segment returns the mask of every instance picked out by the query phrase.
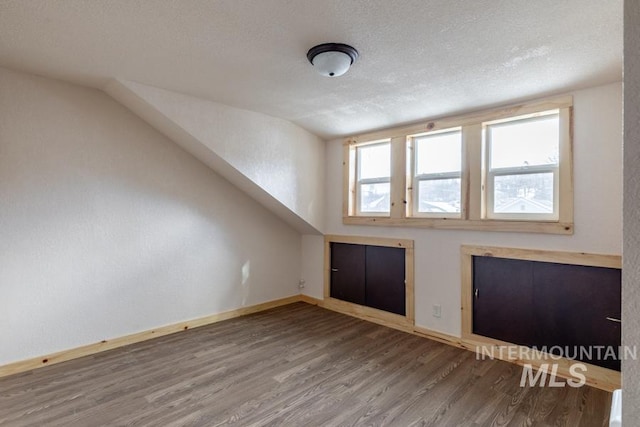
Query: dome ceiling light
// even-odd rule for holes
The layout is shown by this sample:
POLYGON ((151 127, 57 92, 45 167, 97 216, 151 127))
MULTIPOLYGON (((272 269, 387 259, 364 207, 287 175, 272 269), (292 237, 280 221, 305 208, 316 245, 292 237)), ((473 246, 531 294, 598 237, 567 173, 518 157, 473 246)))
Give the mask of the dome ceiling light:
POLYGON ((348 45, 339 43, 324 43, 311 48, 307 53, 307 57, 310 62, 321 75, 329 77, 337 77, 346 73, 359 56, 358 50, 348 45))

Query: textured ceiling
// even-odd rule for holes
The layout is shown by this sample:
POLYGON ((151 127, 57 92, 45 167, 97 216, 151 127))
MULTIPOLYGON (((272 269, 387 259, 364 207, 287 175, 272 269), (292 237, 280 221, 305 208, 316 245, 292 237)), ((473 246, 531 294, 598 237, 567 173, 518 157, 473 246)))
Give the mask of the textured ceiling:
POLYGON ((223 0, 0 0, 0 66, 16 69, 101 88, 111 78, 126 79, 288 119, 321 136, 327 138, 534 97, 622 80, 622 0, 223 0), (332 79, 316 75, 305 56, 307 49, 322 42, 342 42, 354 45, 362 55, 346 76, 332 79))

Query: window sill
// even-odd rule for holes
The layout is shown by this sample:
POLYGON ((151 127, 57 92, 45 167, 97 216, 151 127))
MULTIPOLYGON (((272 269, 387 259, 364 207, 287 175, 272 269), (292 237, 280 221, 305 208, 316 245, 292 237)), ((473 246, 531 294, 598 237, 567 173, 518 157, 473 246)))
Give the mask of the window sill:
POLYGON ((436 229, 489 231, 534 233, 551 234, 572 235, 574 232, 574 224, 569 222, 545 221, 492 220, 494 219, 476 220, 437 218, 400 218, 361 216, 348 216, 343 218, 343 223, 347 225, 365 225, 399 227, 431 228, 436 229))

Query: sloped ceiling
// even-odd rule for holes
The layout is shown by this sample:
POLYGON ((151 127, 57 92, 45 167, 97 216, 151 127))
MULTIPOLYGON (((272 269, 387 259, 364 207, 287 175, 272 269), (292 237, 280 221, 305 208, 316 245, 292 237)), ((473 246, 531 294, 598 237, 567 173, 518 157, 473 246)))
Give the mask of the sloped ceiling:
POLYGON ((303 234, 320 234, 323 226, 324 195, 322 189, 324 184, 321 163, 324 145, 319 138, 286 121, 258 113, 237 109, 213 102, 136 83, 114 80, 106 86, 105 91, 116 100, 182 147, 303 234))
POLYGON ((63 0, 0 0, 0 66, 101 88, 112 78, 134 81, 289 120, 325 138, 330 138, 392 125, 622 80, 622 0, 369 0, 63 0), (351 43, 362 55, 347 76, 331 79, 317 75, 305 58, 306 51, 316 44, 330 41, 351 43))

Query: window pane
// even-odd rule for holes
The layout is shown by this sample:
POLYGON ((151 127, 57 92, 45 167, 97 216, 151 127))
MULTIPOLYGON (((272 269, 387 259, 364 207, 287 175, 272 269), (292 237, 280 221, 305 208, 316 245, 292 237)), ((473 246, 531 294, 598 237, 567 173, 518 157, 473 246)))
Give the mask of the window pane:
POLYGON ((492 169, 510 167, 523 167, 537 165, 557 165, 559 156, 559 114, 539 118, 527 119, 487 126, 491 143, 490 164, 492 169))
POLYGON ((424 136, 415 138, 416 162, 416 175, 453 172, 459 172, 461 169, 461 132, 458 131, 443 133, 424 136))
POLYGON ((418 193, 418 212, 425 213, 460 213, 460 208, 461 178, 454 178, 452 179, 423 180, 419 182, 418 193))
POLYGON ((360 187, 360 212, 390 212, 390 183, 376 183, 374 184, 362 184, 360 187))
POLYGON ((495 176, 494 187, 494 213, 548 214, 553 213, 553 202, 554 190, 553 173, 538 173, 534 174, 525 174, 515 175, 495 176))
POLYGON ((383 144, 379 144, 357 147, 358 176, 358 180, 389 177, 390 175, 390 143, 384 143, 383 144))

